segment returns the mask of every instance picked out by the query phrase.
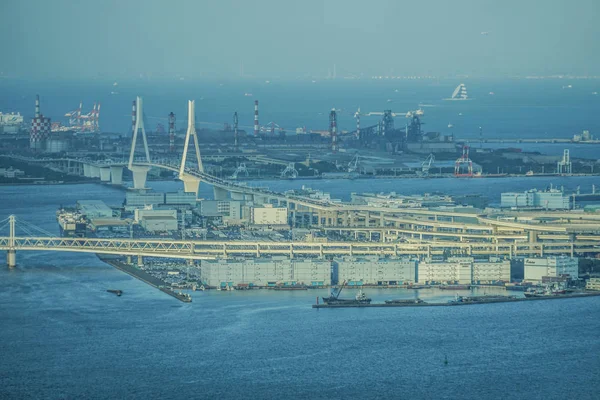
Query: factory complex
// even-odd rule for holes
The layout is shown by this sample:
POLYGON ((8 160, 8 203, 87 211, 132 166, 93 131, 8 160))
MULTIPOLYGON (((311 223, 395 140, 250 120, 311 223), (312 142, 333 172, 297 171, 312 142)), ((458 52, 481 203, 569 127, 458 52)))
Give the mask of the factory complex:
MULTIPOLYGON (((502 285, 511 281, 511 276, 518 274, 519 264, 512 264, 510 259, 492 257, 485 259, 476 259, 472 257, 449 257, 444 260, 425 259, 421 261, 416 259, 372 256, 364 257, 345 257, 326 260, 311 258, 298 259, 281 256, 253 259, 234 259, 202 260, 199 266, 201 283, 209 287, 230 288, 291 286, 322 287, 345 282, 349 286, 403 287, 417 284, 426 285, 502 285)), ((571 257, 539 257, 524 259, 524 282, 535 284, 558 281, 578 281, 578 259, 571 257)))

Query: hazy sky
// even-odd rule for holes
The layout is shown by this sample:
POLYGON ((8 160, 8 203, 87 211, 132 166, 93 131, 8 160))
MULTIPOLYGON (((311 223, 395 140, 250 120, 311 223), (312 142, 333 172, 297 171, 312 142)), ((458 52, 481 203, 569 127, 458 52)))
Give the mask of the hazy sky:
POLYGON ((246 76, 293 78, 303 76, 324 76, 336 65, 337 75, 446 75, 465 74, 482 76, 545 75, 562 73, 600 75, 600 0, 294 0, 227 0, 209 1, 195 0, 0 0, 0 36, 2 40, 0 71, 3 75, 30 78, 134 78, 143 74, 154 78, 183 76, 187 79, 239 76, 242 62, 246 76))

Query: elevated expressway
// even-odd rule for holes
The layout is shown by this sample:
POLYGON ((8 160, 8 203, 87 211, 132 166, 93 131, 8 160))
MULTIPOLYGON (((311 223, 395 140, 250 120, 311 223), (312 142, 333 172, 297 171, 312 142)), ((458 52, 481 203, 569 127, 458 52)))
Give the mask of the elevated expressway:
POLYGON ((255 257, 281 255, 293 257, 316 257, 325 258, 347 256, 416 256, 423 257, 448 254, 465 255, 505 256, 588 255, 600 252, 600 240, 579 240, 574 242, 534 243, 470 243, 451 241, 442 241, 423 243, 383 243, 373 242, 363 243, 341 242, 316 243, 312 242, 208 241, 187 241, 148 239, 115 239, 40 237, 9 237, 0 237, 0 249, 14 254, 18 251, 62 251, 133 256, 141 257, 145 256, 190 259, 213 259, 223 257, 255 257))

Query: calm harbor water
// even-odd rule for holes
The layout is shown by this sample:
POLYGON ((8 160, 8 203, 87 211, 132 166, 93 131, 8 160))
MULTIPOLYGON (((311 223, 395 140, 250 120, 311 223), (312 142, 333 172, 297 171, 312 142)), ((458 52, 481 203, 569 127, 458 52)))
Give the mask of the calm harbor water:
MULTIPOLYGON (((192 292, 193 303, 184 304, 84 253, 18 253, 17 269, 0 268, 0 398, 162 398, 175 396, 193 398, 342 398, 479 399, 483 398, 540 399, 595 399, 600 378, 600 341, 596 338, 600 327, 600 298, 478 305, 469 307, 313 310, 310 305, 327 290, 284 292, 258 291, 236 292, 192 292), (109 287, 124 290, 122 298, 106 292, 109 287)), ((114 205, 123 202, 123 191, 101 185, 87 184, 63 186, 0 186, 0 216, 13 214, 51 232, 58 232, 53 215, 59 204, 72 204, 78 199, 99 199, 114 205)), ((269 187, 279 190, 306 185, 331 191, 336 197, 347 197, 348 187, 356 191, 396 190, 405 193, 419 193, 435 184, 442 191, 478 190, 491 192, 518 189, 533 182, 591 186, 592 178, 574 178, 565 183, 552 177, 515 180, 446 180, 436 180, 268 182, 269 187)), ((417 295, 426 300, 442 301, 455 294, 430 289, 418 291, 369 289, 367 293, 376 301, 417 295)), ((180 182, 150 182, 158 190, 178 190, 180 182)), ((202 195, 209 196, 210 188, 202 188, 202 195)))

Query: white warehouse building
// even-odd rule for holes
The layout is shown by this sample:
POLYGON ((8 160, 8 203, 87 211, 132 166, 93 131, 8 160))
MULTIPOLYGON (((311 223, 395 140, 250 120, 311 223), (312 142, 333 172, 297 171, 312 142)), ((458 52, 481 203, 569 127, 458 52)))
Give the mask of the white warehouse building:
POLYGON ((134 213, 135 219, 146 231, 153 232, 159 232, 176 231, 178 227, 177 210, 161 209, 162 210, 148 209, 136 209, 134 213))
POLYGON ((346 281, 349 286, 359 285, 399 285, 409 283, 414 283, 416 280, 416 260, 411 260, 408 258, 381 258, 377 256, 369 256, 365 257, 345 257, 334 260, 337 271, 337 279, 338 283, 346 281))
POLYGON ((530 190, 525 192, 511 192, 501 193, 501 208, 534 208, 557 209, 570 209, 570 198, 563 191, 552 188, 545 191, 530 190))
POLYGON ((532 258, 525 258, 524 263, 524 280, 532 282, 541 282, 543 277, 559 277, 563 275, 568 275, 572 279, 578 279, 578 258, 563 256, 558 257, 532 258))
POLYGON ((501 281, 510 282, 510 261, 506 259, 495 258, 491 258, 487 261, 477 261, 472 257, 449 257, 446 261, 440 261, 426 260, 418 264, 417 281, 420 283, 453 283, 460 284, 491 283, 501 281))
POLYGON ((299 285, 316 286, 331 286, 331 261, 316 259, 293 259, 283 256, 277 257, 253 259, 231 259, 201 260, 201 278, 205 285, 220 287, 235 286, 241 284, 253 286, 299 285))
POLYGON ((252 207, 251 212, 251 220, 252 224, 259 225, 288 225, 288 212, 287 208, 283 207, 275 207, 270 204, 265 204, 261 207, 252 207))

